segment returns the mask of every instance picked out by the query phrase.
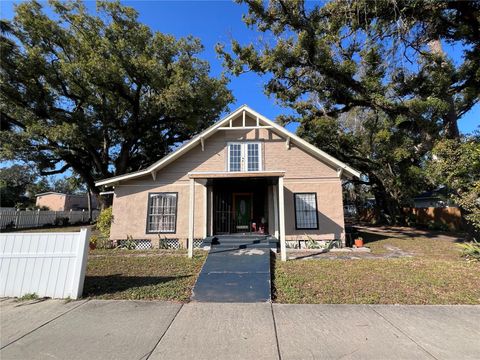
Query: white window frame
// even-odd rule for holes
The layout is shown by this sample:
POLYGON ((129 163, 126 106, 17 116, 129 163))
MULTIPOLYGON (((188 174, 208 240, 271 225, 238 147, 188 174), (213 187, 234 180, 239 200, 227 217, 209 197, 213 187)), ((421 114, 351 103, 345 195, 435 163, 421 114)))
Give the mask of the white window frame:
POLYGON ((175 234, 176 230, 178 214, 178 192, 148 192, 147 212, 146 233, 149 234, 175 234), (157 196, 174 197, 175 199, 175 214, 167 214, 168 217, 173 215, 173 224, 172 222, 173 228, 171 229, 165 229, 151 230, 151 220, 150 222, 151 217, 157 216, 161 217, 167 215, 161 214, 152 214, 151 211, 152 203, 152 199, 157 196))
POLYGON ((235 141, 237 142, 227 142, 227 172, 253 172, 262 171, 263 169, 262 143, 258 141, 251 141, 241 142, 235 141), (241 154, 240 171, 234 171, 230 170, 230 145, 241 145, 241 154), (248 144, 257 144, 258 148, 258 162, 259 166, 258 170, 248 170, 248 144))

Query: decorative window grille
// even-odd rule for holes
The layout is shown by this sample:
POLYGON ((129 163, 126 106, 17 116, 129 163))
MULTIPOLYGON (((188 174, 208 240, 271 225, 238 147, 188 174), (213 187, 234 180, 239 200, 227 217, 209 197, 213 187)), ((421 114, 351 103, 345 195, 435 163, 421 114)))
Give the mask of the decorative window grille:
POLYGON ((257 142, 246 142, 242 143, 228 143, 228 171, 234 172, 237 171, 257 171, 261 170, 262 166, 261 159, 261 144, 257 142))
POLYGON ((258 143, 247 143, 248 156, 247 159, 248 159, 247 164, 247 170, 250 171, 256 171, 260 170, 260 164, 259 153, 260 153, 259 149, 260 147, 258 143))
POLYGON ((242 159, 242 148, 241 144, 229 144, 229 171, 241 171, 242 159))
POLYGON ((317 204, 316 193, 294 193, 295 219, 296 229, 318 229, 318 223, 317 204))
POLYGON ((147 233, 176 233, 176 227, 177 201, 178 193, 149 193, 149 201, 147 221, 147 233))

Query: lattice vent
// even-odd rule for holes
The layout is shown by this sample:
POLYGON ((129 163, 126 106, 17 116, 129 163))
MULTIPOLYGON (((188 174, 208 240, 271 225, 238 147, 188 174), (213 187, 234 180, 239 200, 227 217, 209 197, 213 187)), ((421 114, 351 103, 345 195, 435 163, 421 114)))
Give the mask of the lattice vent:
POLYGON ((200 248, 203 241, 203 239, 195 238, 197 239, 194 239, 193 243, 193 247, 196 248, 200 248))
POLYGON ((179 249, 180 247, 180 243, 178 238, 167 238, 165 239, 161 239, 160 242, 160 248, 175 249, 179 249))
POLYGON ((147 250, 152 248, 151 240, 147 240, 143 239, 144 240, 119 240, 118 242, 118 246, 128 248, 134 250, 147 250), (131 244, 133 243, 134 245, 131 244))

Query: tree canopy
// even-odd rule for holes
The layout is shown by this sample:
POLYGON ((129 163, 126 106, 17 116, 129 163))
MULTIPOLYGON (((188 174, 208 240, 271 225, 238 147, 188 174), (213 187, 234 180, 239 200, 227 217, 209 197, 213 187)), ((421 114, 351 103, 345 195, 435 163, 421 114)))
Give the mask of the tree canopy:
POLYGON ((28 207, 33 207, 35 204, 35 195, 44 192, 51 190, 51 186, 45 178, 39 178, 38 175, 32 167, 24 165, 15 164, 9 167, 1 168, 0 171, 0 201, 2 207, 19 207, 23 208, 28 207))
POLYGON ((2 67, 0 71, 1 151, 0 156, 4 159, 16 159, 34 163, 43 175, 61 173, 72 168, 95 194, 99 191, 94 185, 95 180, 136 170, 150 164, 167 154, 171 149, 213 123, 233 99, 225 77, 215 78, 209 75, 209 64, 198 57, 203 48, 199 40, 191 37, 177 39, 173 36, 151 31, 149 27, 140 23, 136 11, 117 2, 98 1, 96 14, 91 14, 80 1, 68 2, 50 1, 51 16, 47 15, 39 2, 31 1, 17 5, 14 20, 1 22, 0 50, 2 67))
POLYGON ((433 156, 427 165, 427 173, 433 183, 440 183, 446 185, 452 192, 452 197, 455 203, 459 205, 464 212, 465 219, 471 224, 474 229, 472 233, 479 241, 480 231, 480 133, 473 136, 466 137, 458 141, 451 139, 444 139, 436 143, 432 151, 433 156))
POLYGON ((240 1, 248 5, 248 14, 243 18, 248 26, 256 29, 265 35, 260 44, 241 44, 233 39, 230 52, 224 45, 218 44, 217 50, 224 60, 225 65, 235 76, 251 70, 266 77, 265 93, 274 97, 281 104, 295 110, 296 115, 279 117, 282 122, 300 122, 298 133, 309 141, 361 171, 366 176, 361 182, 370 185, 379 206, 393 222, 400 213, 401 206, 407 204, 413 195, 429 184, 424 172, 424 163, 436 141, 441 138, 459 139, 457 120, 479 102, 480 86, 480 2, 445 2, 421 0, 338 0, 323 4, 280 0, 267 3, 255 0, 240 1), (452 59, 442 50, 445 44, 456 46, 462 54, 461 60, 452 59))
POLYGON ((85 189, 84 184, 79 177, 74 175, 49 181, 47 177, 39 175, 38 171, 33 166, 22 164, 13 164, 12 166, 0 168, 0 206, 5 207, 30 208, 35 207, 36 199, 37 194, 51 191, 69 194, 80 193, 84 193, 85 189))

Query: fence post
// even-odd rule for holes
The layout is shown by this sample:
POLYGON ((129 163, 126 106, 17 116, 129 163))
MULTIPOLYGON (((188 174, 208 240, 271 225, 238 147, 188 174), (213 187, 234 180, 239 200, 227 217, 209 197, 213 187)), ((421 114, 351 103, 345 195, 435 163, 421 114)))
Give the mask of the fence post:
POLYGON ((73 282, 72 287, 72 291, 71 298, 76 299, 82 296, 85 276, 87 264, 89 244, 90 232, 90 228, 84 228, 80 229, 78 245, 76 252, 76 256, 75 267, 72 279, 73 282), (74 283, 77 281, 78 279, 78 283, 74 283))
POLYGON ((82 209, 82 223, 86 222, 85 221, 84 217, 85 215, 85 209, 82 209))
POLYGON ((20 209, 17 209, 16 213, 15 214, 15 228, 18 228, 19 217, 20 213, 20 209))
POLYGON ((36 219, 35 224, 37 228, 39 225, 40 209, 37 209, 36 219))

